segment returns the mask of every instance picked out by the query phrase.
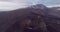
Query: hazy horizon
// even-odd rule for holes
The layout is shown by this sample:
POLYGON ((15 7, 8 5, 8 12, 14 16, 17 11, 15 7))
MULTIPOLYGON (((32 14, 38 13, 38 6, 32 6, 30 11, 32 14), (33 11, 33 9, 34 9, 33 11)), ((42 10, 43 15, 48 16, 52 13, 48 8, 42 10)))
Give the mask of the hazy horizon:
POLYGON ((23 8, 27 6, 39 4, 45 4, 43 5, 51 7, 55 5, 57 6, 60 6, 60 0, 0 0, 0 10, 11 10, 19 8, 23 8))

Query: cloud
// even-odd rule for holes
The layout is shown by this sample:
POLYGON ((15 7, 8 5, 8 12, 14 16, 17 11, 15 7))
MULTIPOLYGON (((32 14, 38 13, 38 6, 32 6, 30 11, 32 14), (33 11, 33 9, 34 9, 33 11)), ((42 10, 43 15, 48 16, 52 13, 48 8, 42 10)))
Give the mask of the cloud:
POLYGON ((12 10, 20 8, 24 8, 28 6, 24 3, 16 3, 10 2, 6 2, 2 1, 4 2, 0 1, 0 10, 12 10))
POLYGON ((50 8, 55 7, 60 7, 60 5, 49 5, 51 6, 46 6, 50 8))

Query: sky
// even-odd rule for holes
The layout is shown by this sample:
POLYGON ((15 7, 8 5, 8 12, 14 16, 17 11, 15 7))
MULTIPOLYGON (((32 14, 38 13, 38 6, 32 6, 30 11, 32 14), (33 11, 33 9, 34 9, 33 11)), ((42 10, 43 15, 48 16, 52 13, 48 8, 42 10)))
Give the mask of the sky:
POLYGON ((3 10, 1 9, 5 10, 9 10, 10 8, 10 10, 20 8, 24 7, 23 8, 31 5, 42 4, 44 4, 46 6, 51 6, 49 7, 56 5, 56 6, 60 6, 60 0, 0 0, 0 10, 3 10))
POLYGON ((60 4, 60 0, 0 0, 1 1, 13 2, 18 3, 25 3, 26 5, 30 5, 39 4, 50 5, 60 4))
MULTIPOLYGON (((13 0, 12 2, 20 3, 24 3, 28 5, 32 5, 39 4, 43 4, 47 6, 48 5, 53 5, 60 4, 60 0, 13 0)), ((10 0, 10 1, 11 1, 12 0, 10 0)))
POLYGON ((28 6, 27 5, 23 3, 19 3, 21 4, 10 2, 6 2, 0 1, 0 10, 12 10, 20 8, 24 8, 28 6))

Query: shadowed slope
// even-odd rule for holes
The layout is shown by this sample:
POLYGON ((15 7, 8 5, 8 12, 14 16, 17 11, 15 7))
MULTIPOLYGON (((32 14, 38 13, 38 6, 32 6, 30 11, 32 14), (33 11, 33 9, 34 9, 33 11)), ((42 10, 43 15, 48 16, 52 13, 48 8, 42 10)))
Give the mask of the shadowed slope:
MULTIPOLYGON (((40 15, 40 14, 42 15, 40 12, 45 10, 44 9, 41 9, 42 7, 40 7, 40 9, 37 8, 36 9, 31 7, 29 8, 28 6, 27 8, 17 9, 18 10, 8 11, 6 12, 6 11, 5 12, 0 12, 0 32, 6 32, 6 31, 8 32, 7 29, 13 26, 13 25, 15 25, 16 22, 19 22, 22 23, 21 21, 25 19, 28 18, 28 15, 29 17, 33 18, 32 16, 34 16, 34 15, 40 15), (35 13, 36 12, 36 13, 35 13), (39 12, 39 13, 38 12, 39 12)), ((22 29, 25 27, 22 24, 20 24, 21 26, 20 27, 22 32, 22 29)), ((12 31, 12 32, 14 32, 12 31)), ((37 6, 38 7, 38 6, 37 6)))

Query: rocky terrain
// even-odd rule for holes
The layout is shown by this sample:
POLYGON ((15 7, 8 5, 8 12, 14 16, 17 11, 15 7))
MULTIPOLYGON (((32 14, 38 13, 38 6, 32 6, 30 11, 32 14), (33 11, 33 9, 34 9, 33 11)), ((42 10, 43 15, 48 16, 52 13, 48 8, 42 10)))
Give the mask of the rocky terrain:
POLYGON ((0 32, 60 32, 60 12, 59 7, 57 7, 49 8, 41 4, 36 4, 38 5, 34 5, 26 8, 18 9, 11 11, 9 11, 5 12, 7 11, 1 12, 0 13, 0 32))

